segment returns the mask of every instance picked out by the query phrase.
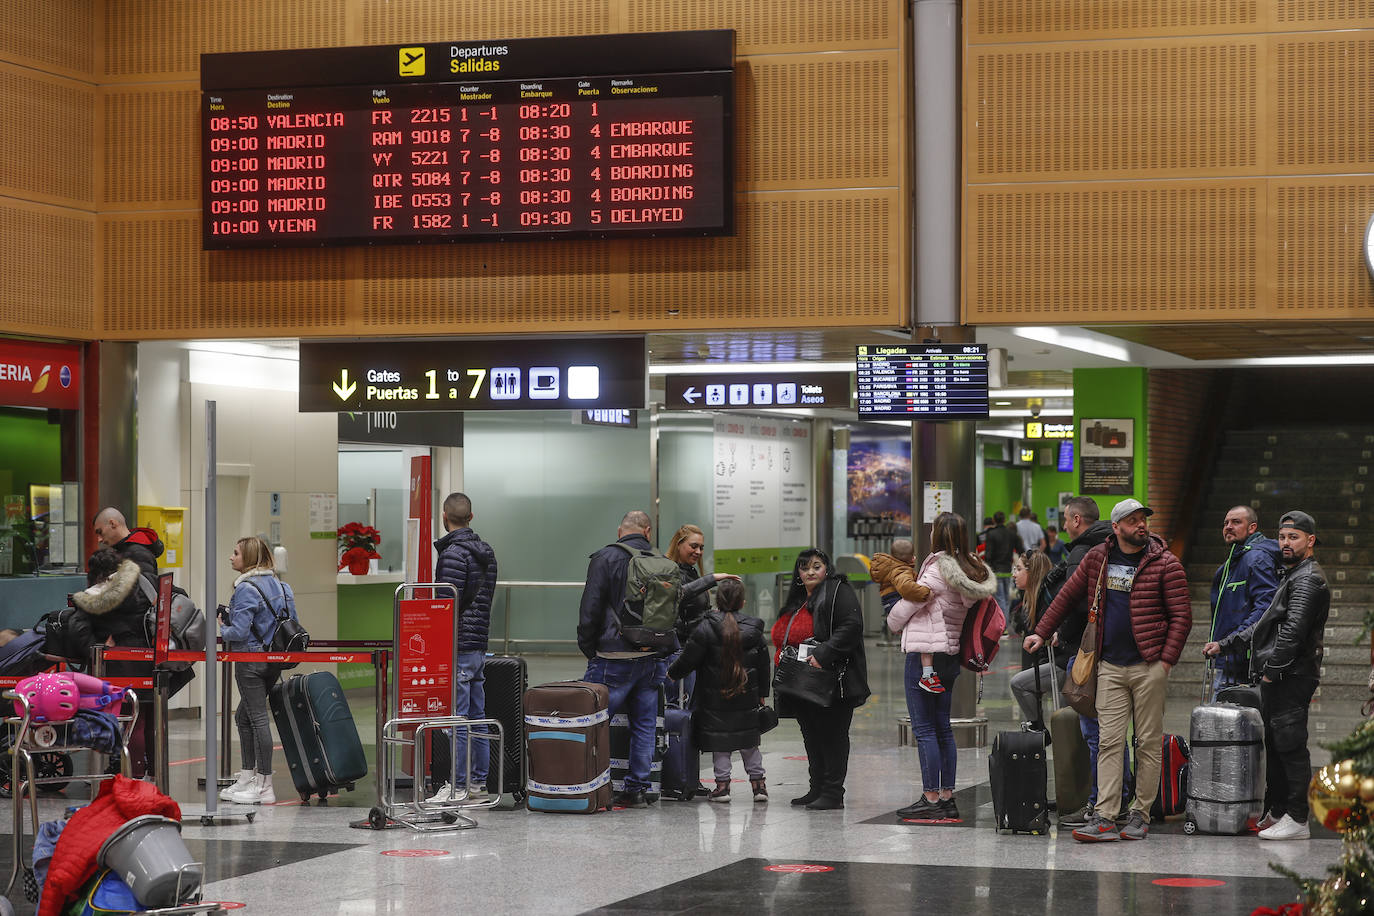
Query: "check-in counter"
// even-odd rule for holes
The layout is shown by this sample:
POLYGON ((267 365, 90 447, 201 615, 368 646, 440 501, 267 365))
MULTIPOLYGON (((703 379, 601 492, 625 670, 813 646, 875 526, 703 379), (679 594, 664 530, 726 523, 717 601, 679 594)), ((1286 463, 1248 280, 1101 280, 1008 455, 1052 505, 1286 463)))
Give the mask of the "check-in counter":
MULTIPOLYGON (((405 574, 385 572, 357 575, 341 572, 337 575, 337 639, 344 640, 392 639, 393 635, 393 607, 396 588, 405 580, 405 574)), ((340 664, 337 669, 341 685, 346 689, 374 686, 375 670, 369 665, 340 664)))

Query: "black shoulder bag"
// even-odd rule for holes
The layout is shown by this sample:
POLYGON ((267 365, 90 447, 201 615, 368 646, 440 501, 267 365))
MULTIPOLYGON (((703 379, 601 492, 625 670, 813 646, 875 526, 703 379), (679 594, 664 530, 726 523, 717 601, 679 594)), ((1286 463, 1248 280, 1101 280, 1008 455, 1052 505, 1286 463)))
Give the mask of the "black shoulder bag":
MULTIPOLYGON (((279 614, 273 606, 271 600, 256 582, 251 578, 246 580, 262 597, 268 609, 274 613, 275 625, 270 639, 265 639, 253 629, 250 618, 250 630, 269 651, 277 653, 301 652, 308 649, 310 638, 308 632, 291 613, 291 609, 287 605, 283 589, 283 608, 279 614)), ((271 663, 277 670, 287 670, 295 668, 300 663, 292 661, 271 663)))

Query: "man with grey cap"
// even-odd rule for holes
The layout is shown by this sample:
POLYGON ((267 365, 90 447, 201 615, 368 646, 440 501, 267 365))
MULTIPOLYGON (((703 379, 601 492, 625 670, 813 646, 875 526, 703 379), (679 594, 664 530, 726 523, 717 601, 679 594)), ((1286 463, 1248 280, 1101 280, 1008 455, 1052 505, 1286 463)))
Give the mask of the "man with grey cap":
POLYGON ((1088 552, 1023 643, 1026 651, 1034 653, 1053 634, 1066 614, 1086 598, 1097 608, 1100 649, 1096 701, 1100 727, 1097 805, 1087 824, 1072 831, 1078 841, 1143 840, 1147 838, 1150 810, 1161 785, 1163 717, 1169 670, 1178 662, 1193 621, 1184 566, 1147 527, 1152 510, 1131 497, 1116 504, 1111 513, 1113 534, 1088 552), (1133 720, 1137 742, 1136 794, 1125 828, 1117 828, 1124 769, 1124 744, 1133 720))
POLYGON ((1221 640, 1207 643, 1202 650, 1211 657, 1240 646, 1249 645, 1251 676, 1260 680, 1263 716, 1265 724, 1266 775, 1265 814, 1259 825, 1261 840, 1305 839, 1309 837, 1307 789, 1312 769, 1308 742, 1308 708, 1318 684, 1323 653, 1322 639, 1329 611, 1330 596, 1324 571, 1315 559, 1314 549, 1318 544, 1315 519, 1304 511, 1292 510, 1280 517, 1278 535, 1280 558, 1286 570, 1269 607, 1255 624, 1221 640))

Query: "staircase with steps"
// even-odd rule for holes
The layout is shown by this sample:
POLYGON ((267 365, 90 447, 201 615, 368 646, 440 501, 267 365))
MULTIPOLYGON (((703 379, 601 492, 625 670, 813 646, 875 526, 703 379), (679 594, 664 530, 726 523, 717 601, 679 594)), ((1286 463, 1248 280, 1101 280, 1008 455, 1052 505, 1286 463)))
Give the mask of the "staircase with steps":
POLYGON ((1369 697, 1370 650, 1367 638, 1356 644, 1367 609, 1374 605, 1374 427, 1346 428, 1291 428, 1227 431, 1185 560, 1191 590, 1194 624, 1183 659, 1171 677, 1170 695, 1199 696, 1205 667, 1200 651, 1210 629, 1209 586, 1228 549, 1221 537, 1221 523, 1230 507, 1249 504, 1259 515, 1261 532, 1275 538, 1279 516, 1290 509, 1301 509, 1315 517, 1321 542, 1316 555, 1327 575, 1333 600, 1324 638, 1325 652, 1321 685, 1312 710, 1320 715, 1323 705, 1346 708, 1369 697))

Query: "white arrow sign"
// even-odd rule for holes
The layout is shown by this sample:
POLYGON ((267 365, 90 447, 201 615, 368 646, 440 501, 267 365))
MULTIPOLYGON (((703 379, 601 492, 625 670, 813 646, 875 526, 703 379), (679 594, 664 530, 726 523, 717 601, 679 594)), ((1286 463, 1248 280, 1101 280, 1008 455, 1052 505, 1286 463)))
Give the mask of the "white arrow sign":
POLYGON ((697 398, 701 397, 701 393, 694 386, 690 386, 687 390, 683 392, 683 398, 688 403, 694 404, 697 398))

